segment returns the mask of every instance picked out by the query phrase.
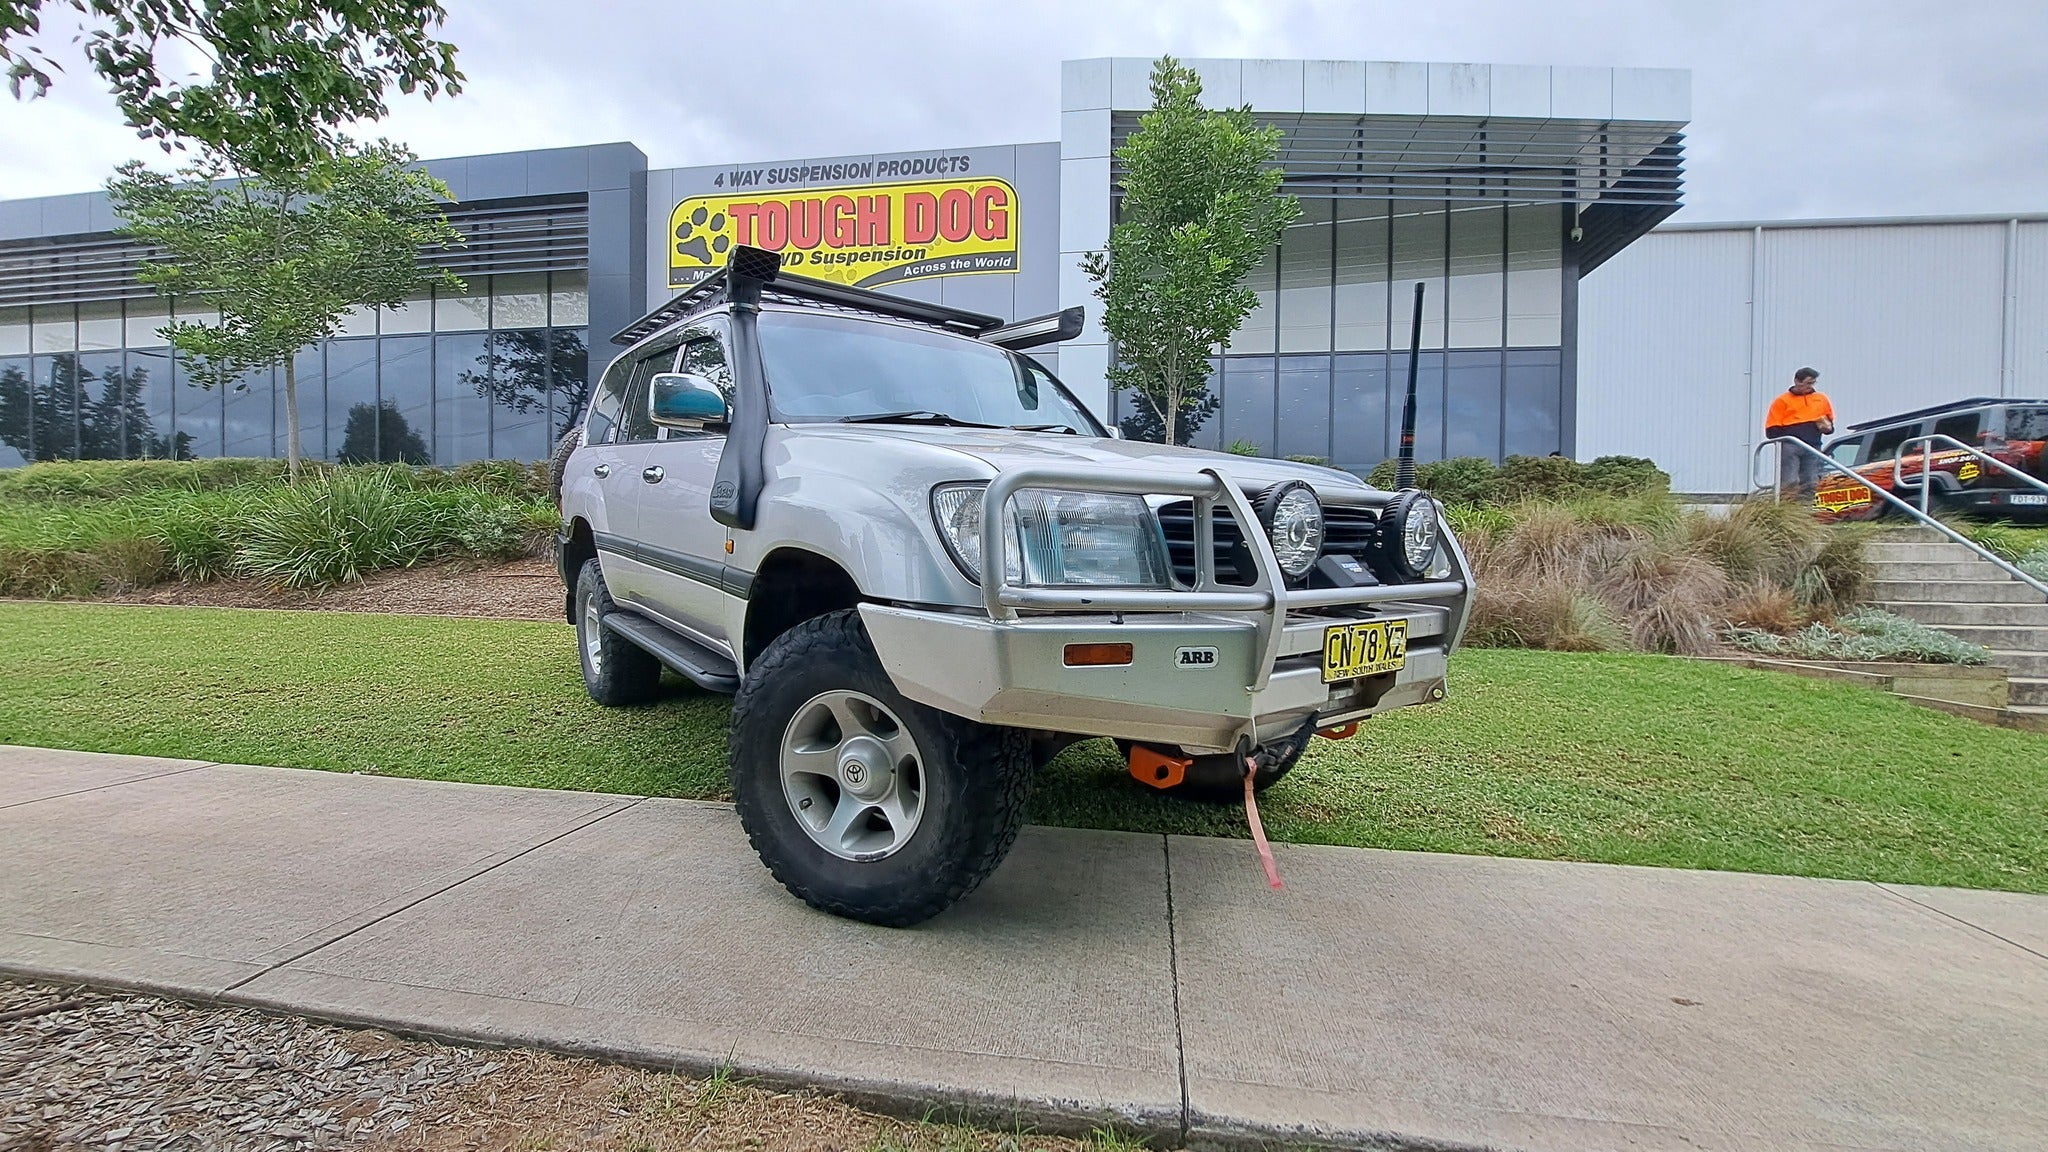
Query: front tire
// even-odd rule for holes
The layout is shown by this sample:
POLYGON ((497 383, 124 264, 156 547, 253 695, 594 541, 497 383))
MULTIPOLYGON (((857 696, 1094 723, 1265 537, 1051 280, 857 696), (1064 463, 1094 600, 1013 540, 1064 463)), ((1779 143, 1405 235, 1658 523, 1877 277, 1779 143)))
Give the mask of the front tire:
POLYGON ((594 701, 606 707, 622 707, 650 703, 658 696, 661 665, 658 659, 602 625, 604 616, 617 609, 603 580, 599 561, 594 558, 586 561, 577 576, 575 617, 579 653, 586 690, 594 701))
POLYGON ((750 841, 770 873, 800 900, 832 914, 886 926, 908 927, 936 915, 978 887, 1007 855, 1022 824, 1033 770, 1031 741, 1020 731, 982 725, 915 703, 898 693, 871 646, 856 609, 813 618, 781 635, 751 665, 734 701, 728 768, 735 804, 750 841))

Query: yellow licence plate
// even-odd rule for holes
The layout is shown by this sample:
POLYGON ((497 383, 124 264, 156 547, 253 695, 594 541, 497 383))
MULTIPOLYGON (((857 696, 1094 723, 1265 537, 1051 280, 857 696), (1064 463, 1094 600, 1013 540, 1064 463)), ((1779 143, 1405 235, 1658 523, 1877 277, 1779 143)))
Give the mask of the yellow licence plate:
POLYGON ((1322 680, 1329 683, 1397 671, 1405 665, 1408 621, 1404 619, 1334 625, 1326 628, 1323 649, 1322 680))

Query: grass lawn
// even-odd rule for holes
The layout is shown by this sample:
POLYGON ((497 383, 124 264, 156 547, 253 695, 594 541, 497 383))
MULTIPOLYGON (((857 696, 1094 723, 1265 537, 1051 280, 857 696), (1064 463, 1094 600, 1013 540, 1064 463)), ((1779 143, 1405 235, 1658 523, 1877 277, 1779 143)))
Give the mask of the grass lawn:
MULTIPOLYGON (((1269 832, 1290 841, 1768 872, 2048 892, 2048 736, 1981 726, 1850 686, 1660 657, 1469 650, 1454 657, 1451 701, 1373 721, 1344 743, 1317 741, 1308 759, 1261 804, 1269 832)), ((726 700, 680 686, 651 709, 612 712, 593 705, 582 692, 570 631, 564 625, 333 613, 0 603, 0 742, 480 782, 692 797, 721 797, 726 700)), ((1033 807, 1039 823, 1241 836, 1241 812, 1164 798, 1130 782, 1107 743, 1074 747, 1048 770, 1033 807)))

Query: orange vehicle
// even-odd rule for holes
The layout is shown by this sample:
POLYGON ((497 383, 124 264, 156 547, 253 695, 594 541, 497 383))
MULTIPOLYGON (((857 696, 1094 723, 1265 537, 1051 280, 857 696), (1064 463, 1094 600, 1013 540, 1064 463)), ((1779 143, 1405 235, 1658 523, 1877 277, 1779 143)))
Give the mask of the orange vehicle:
POLYGON ((1929 454, 1919 436, 1948 436, 2028 475, 2048 483, 2048 458, 2044 458, 2044 443, 2048 443, 2048 400, 1971 398, 1853 426, 1823 449, 1837 463, 1852 470, 1857 478, 1831 471, 1821 477, 1814 497, 1817 508, 1829 518, 1863 520, 1897 512, 1872 492, 1873 485, 1917 506, 1923 481, 1931 484, 1929 505, 1936 510, 1988 518, 2048 523, 2048 493, 1939 440, 1929 454))

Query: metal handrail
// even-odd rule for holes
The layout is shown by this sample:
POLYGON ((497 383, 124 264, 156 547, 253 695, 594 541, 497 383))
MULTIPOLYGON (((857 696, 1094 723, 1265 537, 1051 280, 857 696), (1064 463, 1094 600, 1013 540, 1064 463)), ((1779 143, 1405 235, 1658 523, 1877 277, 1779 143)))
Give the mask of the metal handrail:
POLYGON ((1900 445, 1899 452, 1892 460, 1894 488, 1906 486, 1902 467, 1910 446, 1921 444, 1919 476, 1920 508, 1923 514, 1931 515, 1930 495, 1933 485, 1927 481, 1931 473, 1935 440, 1944 441, 1981 462, 1995 467, 2048 494, 2047 483, 1950 436, 1936 433, 1911 438, 1900 445))
POLYGON ((1377 585, 1360 588, 1288 591, 1269 537, 1240 489, 1216 468, 1205 469, 1197 475, 1117 468, 1045 465, 999 472, 984 491, 980 581, 985 607, 993 621, 1017 620, 1018 609, 1138 612, 1240 612, 1260 614, 1257 648, 1263 656, 1253 674, 1253 690, 1263 690, 1277 661, 1287 609, 1440 599, 1460 595, 1470 588, 1461 552, 1454 548, 1453 579, 1398 585, 1377 585), (1009 542, 1003 528, 1003 511, 1017 491, 1046 488, 1138 495, 1184 496, 1194 500, 1195 578, 1190 590, 1080 587, 1029 587, 1010 584, 1006 568, 1009 542), (1249 588, 1216 581, 1213 510, 1220 505, 1229 511, 1254 561, 1254 580, 1249 588))
POLYGON ((1791 438, 1774 437, 1763 440, 1752 453, 1752 484, 1756 479, 1756 465, 1765 449, 1776 446, 1780 451, 1779 467, 1773 482, 1774 495, 1782 500, 1782 451, 1784 446, 1791 445, 1819 459, 1825 469, 1838 473, 1864 486, 1875 496, 1902 510, 1928 527, 1932 528, 1992 563, 2013 577, 2048 597, 2048 584, 2031 576, 2010 562, 1964 536, 1936 517, 1875 486, 1856 472, 1803 441, 1791 438))

